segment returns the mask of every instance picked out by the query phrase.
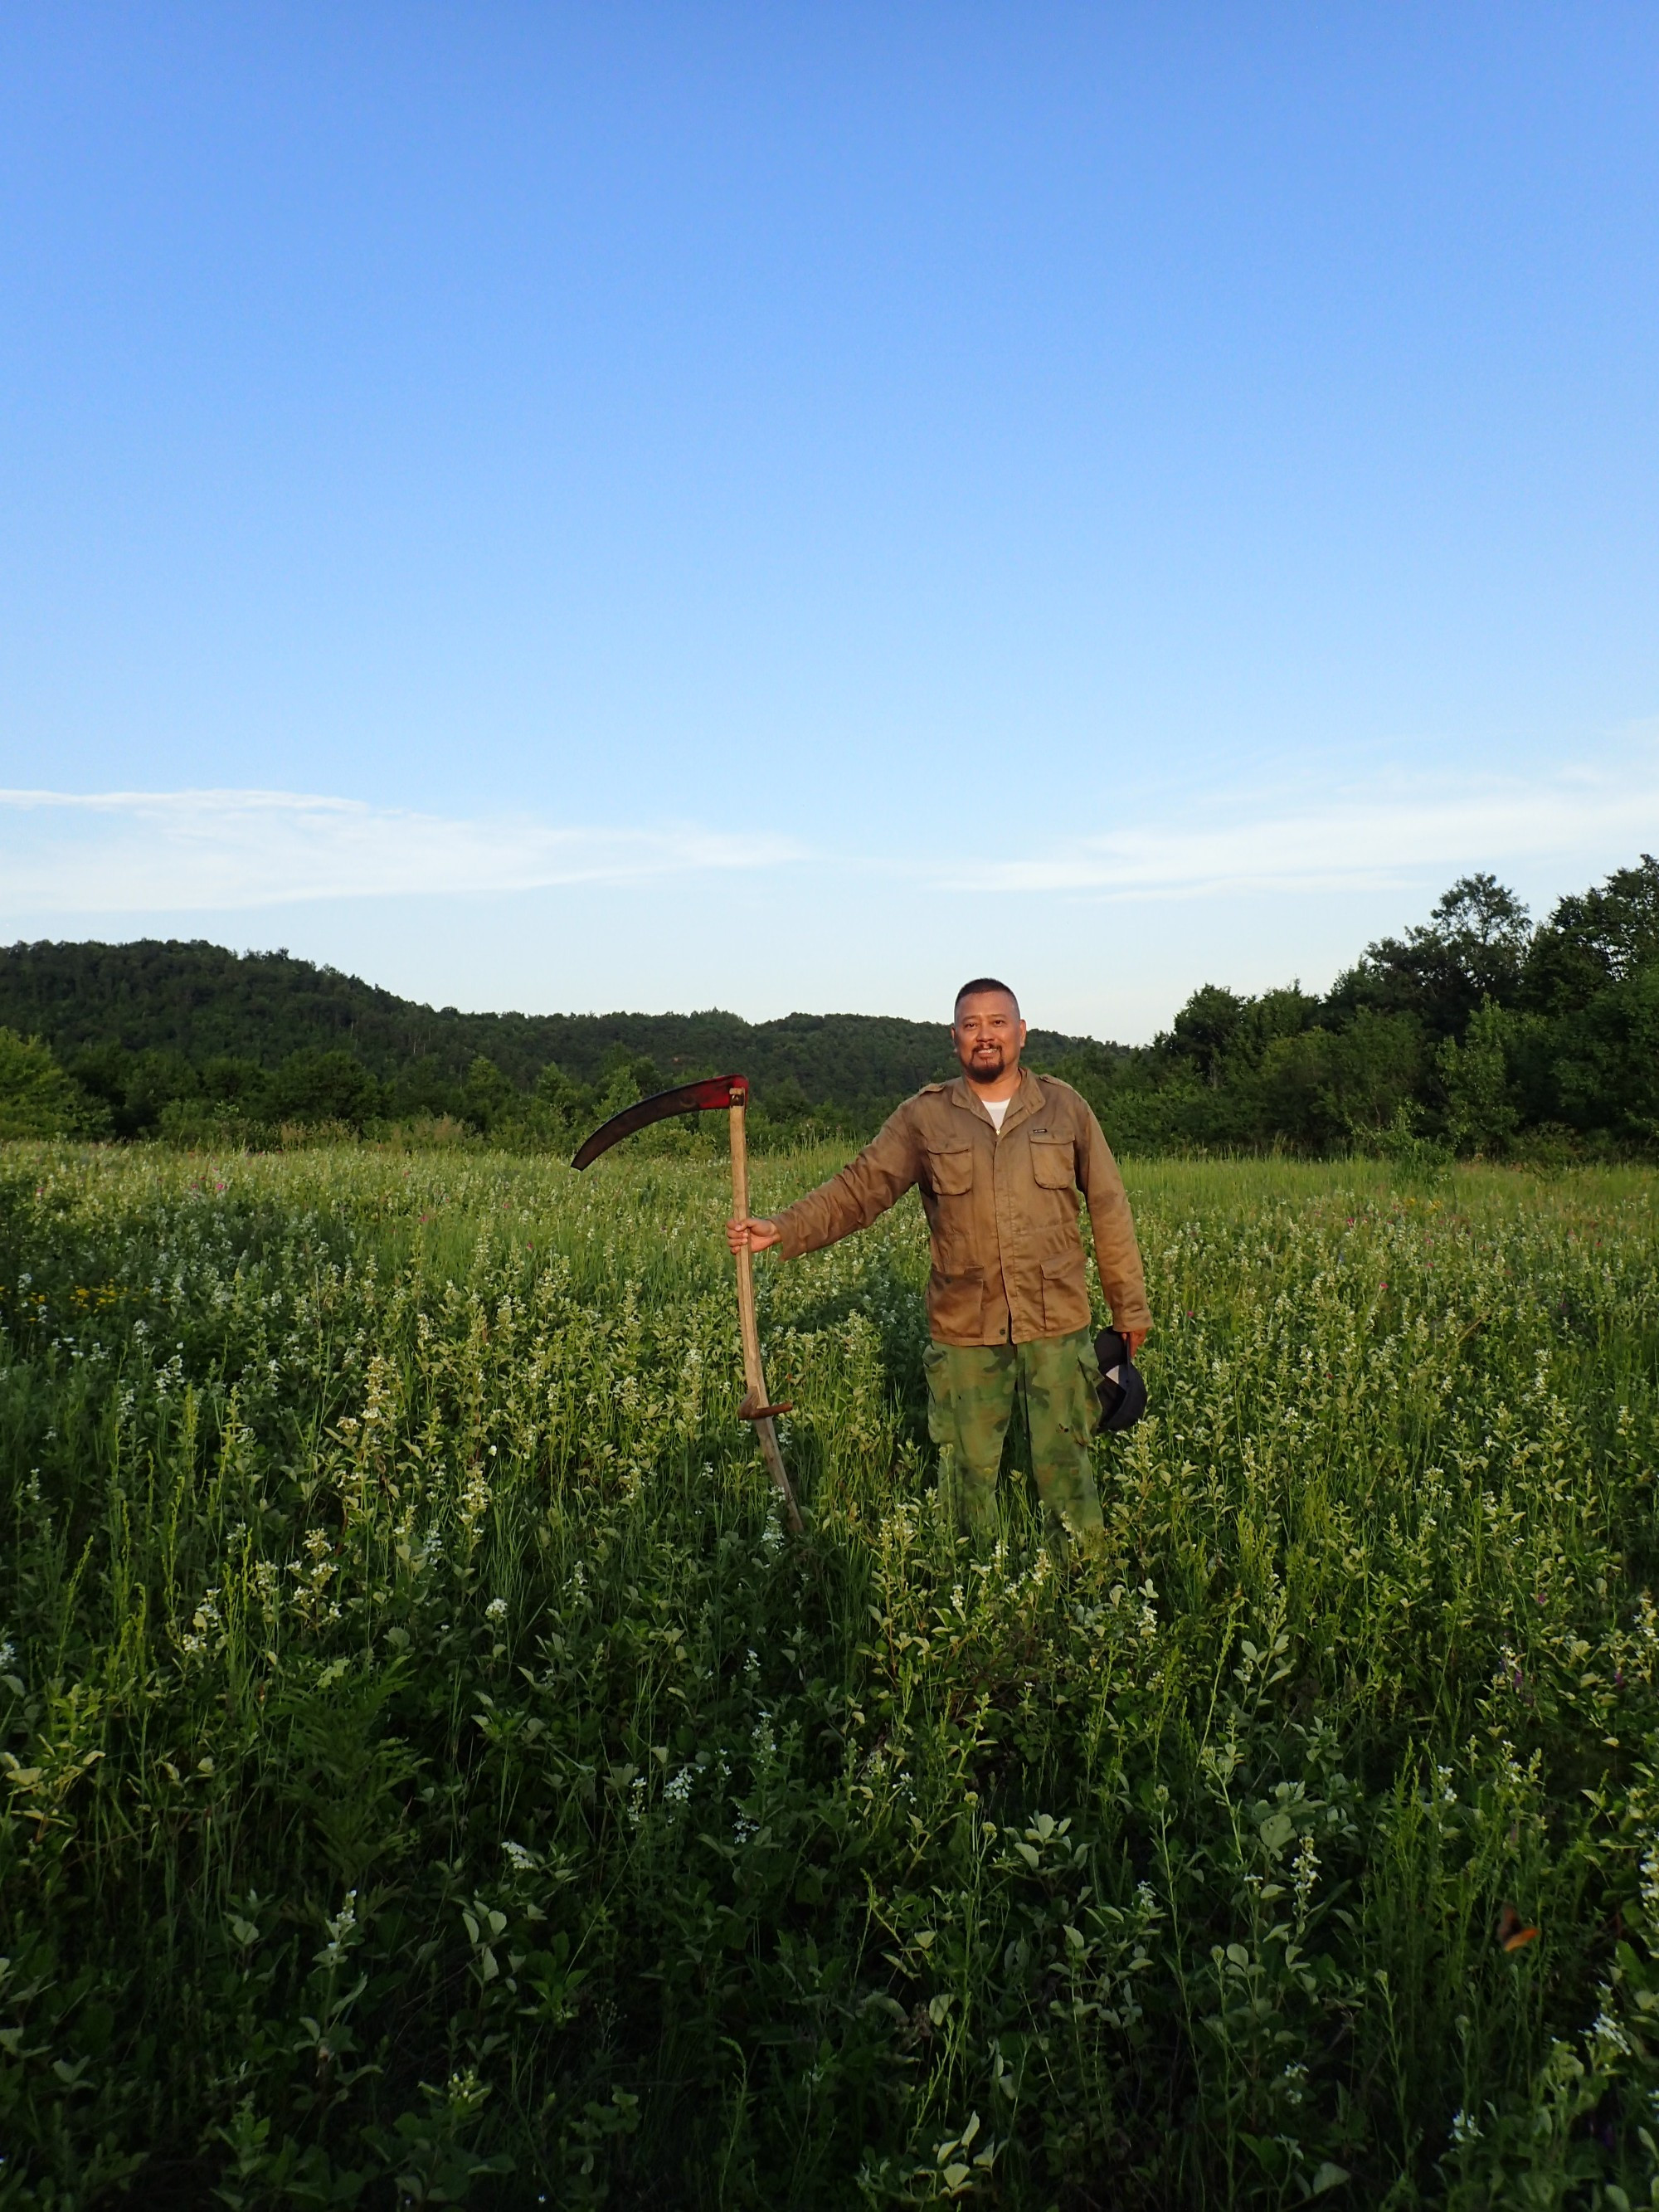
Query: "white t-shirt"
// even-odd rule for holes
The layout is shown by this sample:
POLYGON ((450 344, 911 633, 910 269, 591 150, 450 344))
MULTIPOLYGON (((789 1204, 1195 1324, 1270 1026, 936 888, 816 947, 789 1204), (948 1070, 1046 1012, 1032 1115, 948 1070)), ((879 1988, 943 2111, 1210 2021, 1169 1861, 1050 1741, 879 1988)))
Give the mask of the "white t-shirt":
POLYGON ((1012 1099, 995 1101, 982 1098, 982 1102, 999 1134, 1009 1106, 1013 1103, 1012 1099))

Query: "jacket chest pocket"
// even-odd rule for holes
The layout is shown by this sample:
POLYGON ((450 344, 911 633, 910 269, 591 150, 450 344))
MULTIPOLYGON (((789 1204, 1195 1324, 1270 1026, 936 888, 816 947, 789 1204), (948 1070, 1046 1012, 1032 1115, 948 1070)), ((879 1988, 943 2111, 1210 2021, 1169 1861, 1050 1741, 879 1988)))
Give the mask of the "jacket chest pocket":
POLYGON ((940 1195, 961 1195, 970 1192, 974 1178, 974 1160, 971 1147, 957 1149, 930 1151, 927 1156, 929 1182, 935 1193, 940 1195))
POLYGON ((1055 1190, 1073 1190, 1076 1187, 1074 1149, 1070 1140, 1032 1138, 1029 1148, 1034 1180, 1040 1188, 1055 1190))

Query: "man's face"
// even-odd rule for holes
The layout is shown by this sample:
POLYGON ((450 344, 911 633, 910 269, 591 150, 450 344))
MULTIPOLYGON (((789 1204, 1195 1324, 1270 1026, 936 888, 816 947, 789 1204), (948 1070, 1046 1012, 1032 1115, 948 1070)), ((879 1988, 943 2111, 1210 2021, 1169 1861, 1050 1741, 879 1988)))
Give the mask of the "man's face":
POLYGON ((951 1033, 958 1060, 970 1081, 989 1085, 1017 1070, 1027 1030, 1013 999, 1004 993, 984 993, 965 997, 957 1004, 951 1033))

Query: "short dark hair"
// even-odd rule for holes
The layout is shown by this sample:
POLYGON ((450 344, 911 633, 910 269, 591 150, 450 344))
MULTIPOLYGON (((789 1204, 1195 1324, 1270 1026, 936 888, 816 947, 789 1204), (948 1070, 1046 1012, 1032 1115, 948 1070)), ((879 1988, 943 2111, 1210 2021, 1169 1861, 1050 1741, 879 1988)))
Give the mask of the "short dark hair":
POLYGON ((1004 982, 994 977, 980 976, 967 981, 959 988, 953 1004, 953 1014, 963 1000, 969 996, 994 992, 1007 996, 1018 1010, 1018 1002, 1016 994, 1004 982))

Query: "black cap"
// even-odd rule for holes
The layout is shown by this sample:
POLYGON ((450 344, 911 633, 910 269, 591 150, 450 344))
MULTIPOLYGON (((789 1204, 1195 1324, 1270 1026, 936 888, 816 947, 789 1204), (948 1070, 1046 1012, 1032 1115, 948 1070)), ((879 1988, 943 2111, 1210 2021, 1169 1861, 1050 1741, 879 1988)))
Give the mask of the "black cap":
POLYGON ((1127 1339, 1115 1329, 1107 1328, 1097 1334, 1095 1346, 1102 1376, 1100 1390, 1103 1429, 1119 1433, 1133 1426, 1146 1410, 1147 1395, 1144 1378, 1131 1359, 1127 1339))

